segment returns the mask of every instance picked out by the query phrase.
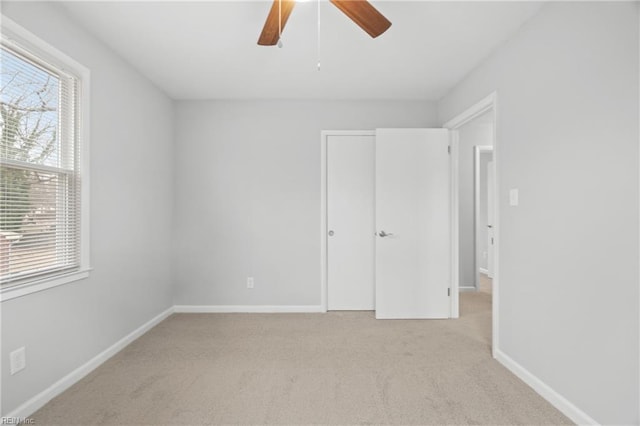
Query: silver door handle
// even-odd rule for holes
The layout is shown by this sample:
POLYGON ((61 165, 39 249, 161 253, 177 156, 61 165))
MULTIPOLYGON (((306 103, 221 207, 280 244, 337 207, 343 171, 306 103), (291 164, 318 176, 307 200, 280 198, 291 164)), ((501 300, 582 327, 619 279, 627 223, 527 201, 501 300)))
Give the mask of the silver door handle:
POLYGON ((389 236, 393 236, 393 233, 388 233, 383 230, 381 230, 378 235, 383 238, 389 236))
POLYGON ((492 225, 487 225, 488 228, 492 228, 492 225))
POLYGON ((328 233, 329 236, 333 236, 334 235, 334 231, 333 230, 329 230, 328 233))

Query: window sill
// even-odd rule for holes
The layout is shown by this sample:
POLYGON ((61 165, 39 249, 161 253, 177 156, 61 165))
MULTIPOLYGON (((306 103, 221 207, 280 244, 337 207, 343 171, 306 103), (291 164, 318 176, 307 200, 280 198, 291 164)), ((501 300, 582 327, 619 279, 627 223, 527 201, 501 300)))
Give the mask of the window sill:
POLYGON ((3 302, 30 294, 48 289, 73 282, 87 278, 92 268, 85 269, 53 277, 50 277, 36 281, 10 287, 4 288, 0 290, 0 302, 3 302))

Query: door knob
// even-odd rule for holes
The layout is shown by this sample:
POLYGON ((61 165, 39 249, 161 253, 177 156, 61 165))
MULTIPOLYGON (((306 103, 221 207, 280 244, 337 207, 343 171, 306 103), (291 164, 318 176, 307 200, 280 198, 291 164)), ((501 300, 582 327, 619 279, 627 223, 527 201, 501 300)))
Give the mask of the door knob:
POLYGON ((388 233, 383 230, 381 230, 378 235, 383 238, 389 236, 393 236, 393 233, 388 233))
POLYGON ((329 230, 328 233, 329 236, 333 236, 334 235, 334 231, 333 230, 329 230))

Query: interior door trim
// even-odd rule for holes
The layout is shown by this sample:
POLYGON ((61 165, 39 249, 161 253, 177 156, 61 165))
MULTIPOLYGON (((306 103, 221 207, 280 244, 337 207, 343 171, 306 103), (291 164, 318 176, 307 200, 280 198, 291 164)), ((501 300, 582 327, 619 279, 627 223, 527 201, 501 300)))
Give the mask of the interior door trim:
MULTIPOLYGON (((494 91, 448 121, 442 126, 452 130, 452 173, 458 174, 458 133, 457 129, 485 112, 492 110, 494 114, 493 125, 493 143, 494 155, 493 159, 494 175, 494 258, 494 275, 492 287, 492 354, 495 359, 499 346, 499 312, 500 290, 499 269, 500 225, 499 194, 500 172, 499 161, 500 157, 499 140, 497 136, 497 124, 499 119, 498 98, 497 92, 494 91)), ((452 245, 452 266, 455 270, 452 279, 452 313, 456 312, 454 317, 459 317, 459 301, 458 297, 459 289, 458 264, 459 260, 458 233, 459 222, 458 213, 458 182, 457 177, 451 182, 454 191, 452 205, 454 217, 454 230, 455 238, 452 245)))

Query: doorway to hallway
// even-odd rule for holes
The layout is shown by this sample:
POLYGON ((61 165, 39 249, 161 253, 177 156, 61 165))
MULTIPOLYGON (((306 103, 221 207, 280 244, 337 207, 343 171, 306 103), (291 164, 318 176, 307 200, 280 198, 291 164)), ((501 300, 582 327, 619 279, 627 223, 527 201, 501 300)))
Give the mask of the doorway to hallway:
POLYGON ((457 180, 457 202, 455 202, 458 226, 458 249, 457 282, 460 293, 460 318, 476 313, 483 309, 487 316, 486 320, 491 323, 491 336, 492 348, 494 352, 499 338, 498 321, 499 285, 499 220, 497 206, 498 175, 496 171, 499 157, 496 135, 496 95, 494 92, 446 123, 444 127, 451 129, 453 133, 454 168, 457 180))

